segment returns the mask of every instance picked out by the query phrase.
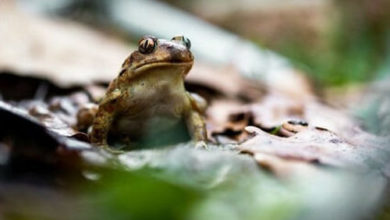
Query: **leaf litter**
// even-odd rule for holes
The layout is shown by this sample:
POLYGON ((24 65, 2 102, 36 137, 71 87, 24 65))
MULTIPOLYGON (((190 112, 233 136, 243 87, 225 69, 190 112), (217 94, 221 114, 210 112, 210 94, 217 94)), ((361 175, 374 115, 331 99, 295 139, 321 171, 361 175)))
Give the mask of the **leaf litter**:
MULTIPOLYGON (((97 204, 104 208, 89 215, 103 219, 109 215, 119 217, 135 215, 140 219, 154 218, 164 216, 173 219, 232 219, 287 218, 306 219, 333 210, 333 216, 354 219, 364 213, 373 213, 380 201, 385 184, 388 151, 385 146, 389 139, 370 134, 360 129, 358 121, 343 112, 323 104, 309 89, 304 96, 282 93, 266 87, 259 81, 254 81, 240 76, 237 71, 229 67, 218 69, 203 63, 196 64, 186 83, 187 88, 202 95, 210 103, 206 113, 207 128, 210 140, 209 150, 196 149, 188 142, 162 148, 135 150, 116 155, 89 145, 86 127, 77 127, 77 112, 86 104, 96 103, 104 92, 104 87, 116 74, 118 64, 132 50, 126 44, 74 23, 28 16, 3 6, 0 9, 9 19, 0 19, 0 33, 3 43, 12 38, 14 54, 6 51, 0 52, 0 76, 14 85, 30 85, 23 95, 16 97, 14 87, 1 86, 0 118, 2 123, 0 143, 1 188, 8 189, 1 192, 0 211, 10 216, 57 216, 49 211, 31 211, 38 208, 33 201, 38 201, 44 207, 49 207, 53 203, 65 213, 70 209, 78 208, 87 211, 97 204), (280 132, 282 124, 290 120, 307 121, 308 127, 296 133, 284 135, 280 132), (158 202, 155 209, 148 207, 150 201, 138 198, 153 196, 149 191, 141 191, 142 187, 157 193, 163 193, 161 198, 172 201, 170 207, 158 202), (66 43, 66 49, 58 47, 51 33, 44 32, 47 26, 55 28, 66 43), (20 202, 8 199, 20 195, 19 188, 27 194, 29 207, 21 208, 20 202), (28 27, 24 32, 24 36, 35 35, 30 40, 18 39, 21 30, 16 27, 22 24, 28 27), (40 185, 46 185, 47 200, 38 199, 40 185), (343 209, 337 209, 333 202, 340 198, 346 205, 343 209), (85 40, 105 47, 85 48, 85 40), (128 187, 140 187, 141 192, 128 190, 128 187), (90 190, 79 192, 81 184, 90 190), (17 17, 18 24, 8 22, 17 17), (74 60, 74 54, 78 54, 79 63, 74 60), (125 212, 131 203, 131 213, 125 212), (178 204, 181 210, 171 209, 178 204), (328 199, 328 194, 339 195, 328 199), (59 195, 64 203, 56 201, 59 195), (10 180, 18 184, 9 185, 10 180)), ((81 218, 86 216, 68 214, 63 217, 81 218)), ((296 87, 311 87, 304 84, 296 87)))

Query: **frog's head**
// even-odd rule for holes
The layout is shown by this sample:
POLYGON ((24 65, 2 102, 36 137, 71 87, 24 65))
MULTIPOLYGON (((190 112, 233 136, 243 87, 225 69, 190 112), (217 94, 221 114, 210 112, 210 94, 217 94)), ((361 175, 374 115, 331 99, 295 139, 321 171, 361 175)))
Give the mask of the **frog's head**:
POLYGON ((194 58, 190 50, 191 44, 189 39, 182 36, 178 36, 174 37, 170 40, 157 39, 156 37, 150 36, 144 36, 139 42, 138 46, 138 50, 133 52, 126 60, 123 64, 122 68, 130 71, 132 76, 138 75, 141 73, 158 68, 162 68, 165 67, 169 69, 176 69, 183 73, 185 76, 192 67, 194 58))

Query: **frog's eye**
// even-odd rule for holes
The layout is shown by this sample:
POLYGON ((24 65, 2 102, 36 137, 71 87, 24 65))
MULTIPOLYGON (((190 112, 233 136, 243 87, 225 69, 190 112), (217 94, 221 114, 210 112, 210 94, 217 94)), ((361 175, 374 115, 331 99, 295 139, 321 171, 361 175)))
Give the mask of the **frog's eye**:
POLYGON ((174 37, 170 40, 174 41, 178 41, 182 42, 189 50, 191 47, 191 41, 187 38, 183 36, 176 36, 174 37))
POLYGON ((149 37, 145 37, 139 41, 139 44, 138 49, 140 53, 144 54, 148 54, 154 51, 155 48, 157 43, 155 38, 149 37))

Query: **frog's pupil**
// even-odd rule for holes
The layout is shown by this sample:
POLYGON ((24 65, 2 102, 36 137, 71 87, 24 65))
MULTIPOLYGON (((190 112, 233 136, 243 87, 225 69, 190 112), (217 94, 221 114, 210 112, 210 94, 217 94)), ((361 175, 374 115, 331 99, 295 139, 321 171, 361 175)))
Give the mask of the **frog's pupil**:
POLYGON ((146 39, 144 45, 143 45, 146 50, 150 49, 153 45, 151 44, 150 39, 146 39))

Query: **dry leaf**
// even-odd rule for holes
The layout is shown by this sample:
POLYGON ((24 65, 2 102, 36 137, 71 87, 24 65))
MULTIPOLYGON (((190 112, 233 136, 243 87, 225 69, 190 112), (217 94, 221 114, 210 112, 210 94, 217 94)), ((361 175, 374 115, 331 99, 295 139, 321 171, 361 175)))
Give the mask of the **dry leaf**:
POLYGON ((0 52, 0 71, 4 72, 7 71, 14 72, 21 75, 31 75, 49 80, 60 86, 67 87, 77 85, 91 84, 93 82, 105 82, 109 81, 116 76, 118 69, 125 58, 133 49, 127 45, 109 37, 101 33, 76 23, 55 18, 48 19, 40 17, 36 15, 26 14, 16 9, 12 2, 2 1, 0 5, 0 42, 7 42, 6 46, 2 46, 0 52))
POLYGON ((287 160, 294 160, 303 161, 311 163, 319 163, 324 165, 328 165, 340 167, 353 167, 368 168, 368 164, 365 164, 365 159, 369 156, 368 152, 364 155, 360 149, 366 146, 356 146, 341 138, 334 133, 323 128, 311 127, 296 134, 296 135, 289 137, 280 137, 263 132, 261 129, 254 127, 247 127, 247 131, 256 135, 240 145, 239 148, 241 151, 250 153, 255 156, 258 153, 274 155, 287 160))

